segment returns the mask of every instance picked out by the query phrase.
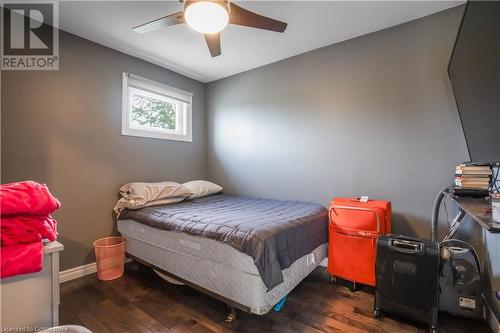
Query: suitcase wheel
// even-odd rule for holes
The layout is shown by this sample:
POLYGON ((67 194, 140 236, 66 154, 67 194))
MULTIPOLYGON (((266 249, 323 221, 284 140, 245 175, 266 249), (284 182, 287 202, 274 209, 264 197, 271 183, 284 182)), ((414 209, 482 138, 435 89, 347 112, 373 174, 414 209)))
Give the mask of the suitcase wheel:
POLYGON ((337 281, 336 277, 334 276, 329 276, 329 280, 330 284, 335 284, 337 281))
POLYGON ((380 318, 381 313, 380 310, 381 309, 375 308, 373 312, 373 314, 374 318, 378 318, 376 319, 380 318))
POLYGON ((350 291, 353 292, 359 291, 363 287, 362 285, 358 285, 356 282, 352 282, 351 286, 349 288, 350 291))

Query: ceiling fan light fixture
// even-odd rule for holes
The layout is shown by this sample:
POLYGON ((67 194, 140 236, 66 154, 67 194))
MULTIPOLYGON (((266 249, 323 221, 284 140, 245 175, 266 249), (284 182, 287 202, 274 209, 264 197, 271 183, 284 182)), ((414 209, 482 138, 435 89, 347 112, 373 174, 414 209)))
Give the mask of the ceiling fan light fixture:
POLYGON ((226 2, 218 1, 187 1, 184 13, 185 20, 190 27, 196 31, 205 34, 213 34, 221 31, 229 24, 229 10, 226 2))

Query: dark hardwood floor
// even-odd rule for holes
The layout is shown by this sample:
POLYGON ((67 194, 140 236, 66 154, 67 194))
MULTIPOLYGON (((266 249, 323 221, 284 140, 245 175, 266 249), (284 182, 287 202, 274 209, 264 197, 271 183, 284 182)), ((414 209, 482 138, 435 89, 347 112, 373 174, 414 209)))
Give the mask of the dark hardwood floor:
MULTIPOLYGON (((61 284, 61 294, 60 317, 61 324, 77 324, 87 327, 95 333, 106 332, 139 332, 207 333, 212 332, 395 332, 428 332, 426 325, 391 316, 385 316, 377 320, 372 317, 373 291, 367 288, 353 293, 340 282, 334 285, 329 284, 327 274, 323 268, 319 268, 296 287, 289 297, 281 312, 271 312, 263 316, 252 315, 239 312, 237 321, 229 325, 223 323, 226 313, 226 305, 188 287, 172 285, 164 281, 148 268, 131 269, 129 266, 123 278, 108 282, 97 281, 96 274, 61 284)), ((458 333, 491 332, 486 323, 443 315, 440 319, 440 332, 458 333)))

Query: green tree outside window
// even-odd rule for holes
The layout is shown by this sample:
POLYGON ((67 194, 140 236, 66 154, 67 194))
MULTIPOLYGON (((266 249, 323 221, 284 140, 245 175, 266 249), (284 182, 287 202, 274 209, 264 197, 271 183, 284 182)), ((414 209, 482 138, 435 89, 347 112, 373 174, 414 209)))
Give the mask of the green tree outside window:
POLYGON ((163 129, 176 130, 176 104, 167 102, 144 96, 138 95, 133 95, 132 97, 131 114, 131 123, 141 124, 141 127, 149 127, 159 129, 163 129))

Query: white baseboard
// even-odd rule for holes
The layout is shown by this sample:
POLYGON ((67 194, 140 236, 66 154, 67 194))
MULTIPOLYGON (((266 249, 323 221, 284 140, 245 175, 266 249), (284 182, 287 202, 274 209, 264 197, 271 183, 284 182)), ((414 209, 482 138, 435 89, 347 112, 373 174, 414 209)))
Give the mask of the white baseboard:
POLYGON ((60 283, 66 282, 75 279, 91 274, 95 273, 97 270, 96 263, 94 262, 92 263, 76 267, 66 270, 60 272, 59 275, 59 279, 60 283))
MULTIPOLYGON (((60 272, 59 275, 59 283, 63 283, 68 281, 89 275, 97 272, 97 267, 95 262, 92 263, 76 267, 66 270, 60 272)), ((131 261, 131 259, 126 257, 125 262, 126 263, 127 263, 131 261)))
MULTIPOLYGON (((76 267, 66 270, 59 272, 59 283, 62 283, 89 275, 97 272, 97 267, 95 262, 88 264, 76 267)), ((328 259, 329 258, 325 258, 324 260, 320 262, 319 266, 327 267, 328 259)), ((125 263, 131 262, 131 258, 126 258, 125 263)))
POLYGON ((320 262, 319 266, 326 267, 328 266, 328 258, 326 258, 320 262))

